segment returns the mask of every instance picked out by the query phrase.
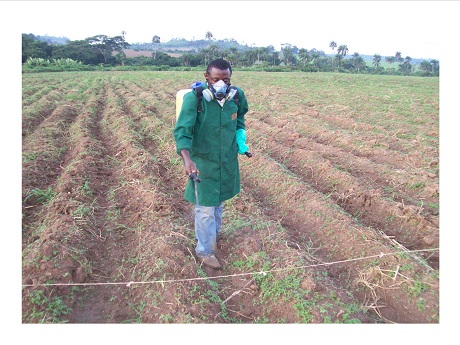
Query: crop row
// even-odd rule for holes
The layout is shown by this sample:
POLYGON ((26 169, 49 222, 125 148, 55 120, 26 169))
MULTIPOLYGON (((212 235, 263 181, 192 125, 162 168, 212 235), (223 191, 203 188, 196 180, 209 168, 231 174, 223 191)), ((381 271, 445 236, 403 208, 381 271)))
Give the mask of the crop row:
MULTIPOLYGON (((364 322, 372 322, 371 314, 393 322, 434 322, 437 312, 437 255, 438 237, 436 149, 431 138, 425 138, 423 151, 417 155, 410 151, 413 127, 406 127, 407 139, 386 135, 381 123, 374 126, 361 120, 351 104, 349 117, 301 97, 304 91, 292 89, 282 75, 279 81, 287 87, 270 87, 261 99, 256 85, 267 84, 269 76, 264 74, 241 75, 241 84, 247 92, 251 109, 247 116, 248 138, 254 158, 240 158, 242 173, 242 194, 227 203, 223 233, 226 242, 221 249, 226 268, 222 278, 210 279, 217 273, 197 268, 192 254, 194 243, 192 208, 182 198, 185 176, 173 139, 175 92, 198 77, 192 73, 179 73, 172 78, 170 73, 78 73, 67 79, 51 73, 40 89, 37 77, 25 78, 23 104, 23 257, 23 283, 36 287, 24 289, 24 314, 27 321, 34 322, 32 291, 41 291, 39 285, 49 282, 71 284, 43 290, 57 298, 68 298, 73 311, 67 318, 72 322, 284 322, 326 322, 346 306, 359 305, 347 318, 355 317, 364 322), (72 283, 113 283, 125 281, 145 282, 141 284, 72 288, 72 283), (52 191, 48 202, 41 202, 33 191, 52 191), (328 291, 338 296, 331 307, 328 291), (269 273, 265 276, 249 273, 261 270, 269 273), (176 283, 144 283, 170 280, 176 283), (370 140, 372 130, 379 134, 370 140), (373 139, 376 146, 368 148, 373 139)), ((343 315, 337 322, 347 322, 343 315)))

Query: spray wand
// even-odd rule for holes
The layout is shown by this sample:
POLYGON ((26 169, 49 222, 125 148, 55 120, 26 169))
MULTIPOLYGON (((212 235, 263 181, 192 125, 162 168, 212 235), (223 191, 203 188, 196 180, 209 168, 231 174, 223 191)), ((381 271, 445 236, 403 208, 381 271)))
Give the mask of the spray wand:
POLYGON ((196 173, 191 173, 187 176, 192 180, 193 180, 194 184, 195 194, 196 201, 196 205, 199 205, 198 198, 197 182, 198 183, 202 182, 196 173))

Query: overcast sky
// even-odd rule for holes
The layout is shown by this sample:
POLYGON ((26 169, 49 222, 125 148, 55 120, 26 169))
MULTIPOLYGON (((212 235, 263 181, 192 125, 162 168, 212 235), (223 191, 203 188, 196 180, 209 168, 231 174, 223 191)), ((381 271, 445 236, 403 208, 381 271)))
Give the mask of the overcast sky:
POLYGON ((123 30, 127 32, 126 39, 128 43, 151 42, 153 36, 158 35, 163 43, 173 38, 204 39, 207 31, 211 32, 215 39, 232 38, 243 44, 262 46, 273 45, 278 51, 284 42, 305 49, 315 48, 331 54, 329 43, 334 40, 338 45, 346 44, 350 55, 356 52, 362 55, 373 55, 392 56, 398 51, 413 58, 440 59, 443 39, 449 31, 454 14, 460 7, 457 2, 427 1, 58 1, 41 1, 25 2, 9 2, 10 9, 18 14, 13 24, 21 33, 67 37, 72 40, 82 39, 99 34, 110 36, 120 35, 123 30))

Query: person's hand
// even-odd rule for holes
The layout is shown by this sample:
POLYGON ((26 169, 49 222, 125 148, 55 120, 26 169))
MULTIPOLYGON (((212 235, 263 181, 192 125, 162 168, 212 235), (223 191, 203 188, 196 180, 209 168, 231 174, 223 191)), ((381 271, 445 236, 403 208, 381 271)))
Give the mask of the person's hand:
POLYGON ((238 150, 239 154, 244 155, 242 154, 246 154, 249 150, 248 146, 244 143, 238 143, 238 150))
POLYGON ((190 155, 188 150, 182 150, 181 153, 184 163, 185 172, 188 177, 191 174, 199 175, 199 172, 195 163, 192 159, 191 161, 190 155))
POLYGON ((199 174, 199 172, 194 162, 190 160, 191 164, 185 167, 185 170, 187 175, 194 174, 198 176, 199 174))
POLYGON ((250 150, 246 144, 246 131, 243 129, 238 129, 236 132, 236 141, 238 146, 238 150, 239 154, 243 155, 250 150))

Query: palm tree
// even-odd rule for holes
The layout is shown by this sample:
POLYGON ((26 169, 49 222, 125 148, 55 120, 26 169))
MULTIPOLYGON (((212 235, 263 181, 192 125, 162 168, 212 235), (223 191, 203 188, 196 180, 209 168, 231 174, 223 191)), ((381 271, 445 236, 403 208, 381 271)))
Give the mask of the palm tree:
POLYGON ((353 52, 353 57, 351 58, 353 66, 357 69, 356 67, 359 65, 359 59, 363 59, 362 58, 359 54, 360 53, 356 52, 354 54, 353 52))
POLYGON ((156 35, 154 35, 152 39, 152 43, 154 47, 154 51, 153 58, 156 59, 157 48, 156 48, 159 43, 160 45, 160 37, 156 35))
POLYGON ((309 62, 310 58, 310 56, 308 50, 304 48, 302 48, 299 50, 298 57, 299 55, 299 60, 303 62, 303 66, 305 67, 305 65, 309 62))
POLYGON ((334 49, 337 47, 337 43, 335 41, 331 41, 329 45, 329 46, 332 50, 333 54, 334 53, 334 49))
POLYGON ((332 65, 334 66, 334 61, 338 62, 337 63, 337 66, 341 67, 339 66, 342 64, 343 56, 341 54, 337 53, 333 58, 333 60, 331 61, 333 61, 332 65))
POLYGON ((213 34, 209 31, 207 31, 205 36, 207 40, 211 41, 213 37, 213 34))
POLYGON ((349 50, 347 46, 348 45, 340 45, 337 50, 338 53, 342 55, 342 57, 345 57, 349 50))
POLYGON ((411 63, 412 59, 410 56, 406 56, 406 57, 403 63, 399 65, 401 72, 405 75, 409 74, 412 68, 412 67, 411 63))
POLYGON ((286 46, 286 47, 282 49, 283 56, 283 60, 284 60, 286 66, 294 65, 295 63, 295 57, 292 51, 292 50, 291 46, 286 46))
POLYGON ((279 60, 279 52, 273 51, 271 57, 273 64, 273 66, 275 66, 279 60))
POLYGON ((355 70, 359 73, 360 68, 361 68, 364 61, 362 57, 360 56, 358 52, 355 52, 351 60, 352 63, 355 68, 355 70))
POLYGON ((381 56, 379 54, 375 54, 373 57, 373 64, 375 68, 378 68, 380 66, 381 56))
POLYGON ((314 48, 312 53, 311 51, 311 60, 316 68, 317 66, 318 68, 318 63, 320 55, 319 54, 314 48))
POLYGON ((262 56, 262 60, 266 54, 266 48, 262 47, 257 47, 259 48, 255 48, 257 56, 257 62, 259 63, 262 56))
POLYGON ((424 71, 427 76, 430 72, 431 72, 432 68, 430 61, 426 60, 422 60, 420 63, 420 67, 419 65, 420 70, 424 71))
POLYGON ((343 60, 349 50, 348 49, 347 45, 340 45, 337 50, 338 56, 339 54, 340 63, 343 63, 343 60))
POLYGON ((393 56, 387 56, 385 59, 385 61, 391 64, 393 64, 395 61, 395 57, 393 56))
POLYGON ((430 63, 432 66, 432 71, 433 75, 438 75, 439 71, 439 61, 435 59, 434 59, 430 61, 430 63))
POLYGON ((403 62, 403 60, 401 52, 396 52, 395 56, 394 56, 396 61, 401 62, 403 62))
MULTIPOLYGON (((329 46, 332 50, 333 54, 334 53, 334 49, 337 47, 337 43, 335 41, 331 41, 329 45, 329 46)), ((330 59, 332 60, 332 68, 334 68, 334 58, 330 59)))

